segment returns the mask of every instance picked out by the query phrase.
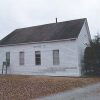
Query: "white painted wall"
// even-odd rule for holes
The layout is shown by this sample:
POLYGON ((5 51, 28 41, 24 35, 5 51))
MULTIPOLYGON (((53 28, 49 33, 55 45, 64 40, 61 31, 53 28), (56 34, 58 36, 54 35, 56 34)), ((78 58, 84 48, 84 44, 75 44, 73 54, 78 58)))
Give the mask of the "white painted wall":
MULTIPOLYGON (((87 46, 90 46, 91 37, 89 31, 87 22, 86 20, 81 30, 77 40, 78 52, 78 60, 79 58, 78 62, 79 60, 79 64, 80 72, 82 72, 81 71, 82 67, 84 64, 84 52, 87 46)), ((81 74, 82 74, 82 73, 79 73, 81 74)))
POLYGON ((77 49, 77 45, 75 40, 71 40, 73 41, 63 41, 47 43, 32 44, 22 45, 10 46, 0 47, 0 66, 2 69, 2 62, 5 61, 5 56, 6 52, 10 52, 11 58, 11 60, 9 69, 9 73, 12 74, 22 74, 39 75, 43 75, 64 76, 79 76, 78 58, 77 49), (57 50, 55 49, 59 49, 60 63, 59 65, 55 66, 53 64, 53 50, 57 50), (41 51, 41 66, 39 66, 35 65, 35 51, 41 51), (24 66, 20 66, 19 63, 19 53, 20 51, 24 51, 25 53, 25 64, 24 66))

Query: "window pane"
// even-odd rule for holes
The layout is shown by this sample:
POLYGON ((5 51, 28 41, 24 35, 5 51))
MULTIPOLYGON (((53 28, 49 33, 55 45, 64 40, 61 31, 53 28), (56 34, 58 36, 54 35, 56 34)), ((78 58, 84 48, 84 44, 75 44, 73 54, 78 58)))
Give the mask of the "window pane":
POLYGON ((59 65, 59 50, 53 50, 53 64, 55 65, 59 65))
POLYGON ((37 65, 41 65, 41 55, 40 51, 35 51, 35 64, 37 65))
POLYGON ((20 65, 24 65, 24 52, 20 52, 19 56, 20 58, 19 57, 20 63, 20 65))

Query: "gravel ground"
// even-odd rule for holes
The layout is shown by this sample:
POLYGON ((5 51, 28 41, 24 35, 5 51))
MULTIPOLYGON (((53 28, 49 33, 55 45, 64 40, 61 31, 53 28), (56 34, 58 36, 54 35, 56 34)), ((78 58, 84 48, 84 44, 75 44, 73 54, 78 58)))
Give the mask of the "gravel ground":
POLYGON ((1 74, 0 79, 0 100, 28 100, 37 98, 43 96, 47 96, 52 94, 56 94, 57 93, 62 92, 73 89, 73 88, 87 86, 85 85, 93 84, 99 82, 100 82, 100 78, 78 78, 72 77, 74 78, 70 77, 55 77, 39 76, 20 76, 14 75, 10 76, 12 75, 2 76, 1 74))
POLYGON ((88 86, 84 88, 78 88, 72 91, 68 91, 63 93, 61 93, 51 96, 39 99, 37 100, 100 100, 100 83, 97 84, 88 86))

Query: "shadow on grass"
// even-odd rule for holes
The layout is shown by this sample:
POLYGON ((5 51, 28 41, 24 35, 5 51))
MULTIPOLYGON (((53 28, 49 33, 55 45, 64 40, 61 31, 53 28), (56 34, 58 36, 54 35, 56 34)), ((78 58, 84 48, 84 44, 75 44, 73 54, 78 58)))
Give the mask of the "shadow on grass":
POLYGON ((87 72, 89 73, 85 73, 82 77, 99 77, 100 79, 100 73, 92 72, 87 72))

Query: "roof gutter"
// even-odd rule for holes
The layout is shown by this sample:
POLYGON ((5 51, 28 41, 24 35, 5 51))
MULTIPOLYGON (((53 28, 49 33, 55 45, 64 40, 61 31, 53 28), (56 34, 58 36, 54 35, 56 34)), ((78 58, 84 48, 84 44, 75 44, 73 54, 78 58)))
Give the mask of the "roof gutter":
POLYGON ((56 40, 46 41, 34 42, 21 43, 11 44, 0 45, 0 47, 11 46, 22 45, 33 44, 46 43, 58 42, 63 41, 68 41, 72 40, 70 41, 78 39, 76 38, 71 38, 69 39, 64 39, 56 40))

